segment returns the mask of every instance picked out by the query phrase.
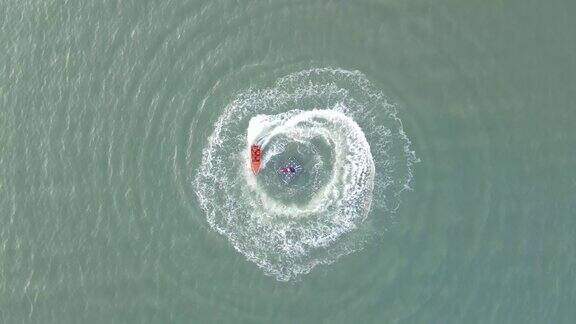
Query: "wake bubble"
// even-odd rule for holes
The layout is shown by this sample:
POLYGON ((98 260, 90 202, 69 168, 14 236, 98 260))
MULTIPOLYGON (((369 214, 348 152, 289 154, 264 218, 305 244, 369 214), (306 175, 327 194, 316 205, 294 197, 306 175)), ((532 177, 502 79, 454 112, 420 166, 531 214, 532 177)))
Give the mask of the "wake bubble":
POLYGON ((202 162, 195 180, 195 186, 200 206, 206 212, 209 225, 230 240, 234 248, 278 280, 286 281, 300 274, 307 273, 318 264, 329 264, 341 256, 362 248, 367 241, 384 230, 384 221, 399 207, 399 193, 407 189, 412 176, 410 167, 417 159, 409 147, 410 142, 404 133, 395 108, 360 72, 324 68, 301 71, 277 80, 275 87, 259 90, 252 89, 240 94, 227 105, 218 119, 203 151, 202 162), (302 173, 288 184, 280 179, 277 170, 288 161, 298 161, 302 166, 302 173), (262 166, 258 177, 252 175, 249 156, 250 144, 259 143, 262 148, 262 166))

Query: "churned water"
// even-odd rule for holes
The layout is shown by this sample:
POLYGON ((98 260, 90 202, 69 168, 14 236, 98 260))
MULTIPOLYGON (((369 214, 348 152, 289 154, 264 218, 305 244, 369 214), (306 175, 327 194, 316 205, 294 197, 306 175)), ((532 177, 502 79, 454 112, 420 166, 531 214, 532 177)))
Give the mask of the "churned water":
POLYGON ((573 323, 576 319, 576 171, 576 111, 575 4, 569 1, 208 1, 71 1, 5 0, 0 5, 0 323, 573 323), (256 178, 250 170, 250 146, 256 143, 262 146, 262 169, 256 178), (284 181, 277 170, 288 163, 300 168, 292 180, 284 181))
POLYGON ((379 224, 398 208, 398 195, 408 188, 412 176, 410 166, 417 161, 394 108, 359 72, 328 69, 313 69, 292 74, 278 81, 273 89, 243 93, 224 110, 204 151, 202 164, 197 177, 197 196, 211 226, 229 239, 237 250, 279 280, 288 280, 296 275, 308 272, 318 264, 330 264, 341 255, 350 253, 364 245, 365 238, 350 232, 370 232, 362 235, 381 233, 385 228, 366 221, 370 214, 379 224), (297 182, 288 184, 277 177, 278 167, 291 159, 304 162, 304 173, 297 182), (258 143, 262 150, 262 172, 257 178, 252 174, 249 153, 253 143, 258 143), (377 197, 373 205, 373 196, 377 197))

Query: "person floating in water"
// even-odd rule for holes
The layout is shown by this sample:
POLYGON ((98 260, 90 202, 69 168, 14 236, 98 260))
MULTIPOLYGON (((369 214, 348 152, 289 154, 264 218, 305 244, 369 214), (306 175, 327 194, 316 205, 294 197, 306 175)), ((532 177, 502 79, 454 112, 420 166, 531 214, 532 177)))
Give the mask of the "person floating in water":
POLYGON ((279 171, 280 172, 284 174, 291 173, 295 173, 296 171, 296 169, 292 166, 283 166, 285 167, 281 167, 279 171))
POLYGON ((278 169, 278 173, 280 180, 286 184, 288 184, 294 180, 303 170, 302 166, 296 159, 292 158, 290 158, 283 166, 278 169))

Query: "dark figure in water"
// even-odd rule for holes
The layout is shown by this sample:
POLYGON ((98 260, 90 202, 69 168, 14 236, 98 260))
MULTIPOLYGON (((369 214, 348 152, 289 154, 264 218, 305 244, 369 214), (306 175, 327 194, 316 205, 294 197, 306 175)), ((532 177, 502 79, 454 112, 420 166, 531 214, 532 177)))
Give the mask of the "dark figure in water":
POLYGON ((295 173, 296 171, 296 169, 294 167, 290 166, 285 166, 279 169, 280 172, 285 174, 288 173, 295 173))
POLYGON ((296 159, 292 158, 290 158, 283 166, 278 169, 278 173, 280 180, 286 184, 288 184, 294 180, 303 170, 302 166, 296 159))

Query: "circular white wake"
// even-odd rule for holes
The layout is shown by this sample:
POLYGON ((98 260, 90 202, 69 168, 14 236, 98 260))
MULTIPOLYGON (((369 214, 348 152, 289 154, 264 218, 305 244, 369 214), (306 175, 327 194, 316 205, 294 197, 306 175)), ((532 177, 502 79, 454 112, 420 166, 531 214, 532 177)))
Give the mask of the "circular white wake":
MULTIPOLYGON (((336 110, 316 110, 308 111, 294 110, 276 115, 259 115, 250 119, 247 135, 246 150, 238 157, 247 163, 242 169, 245 180, 254 194, 247 197, 247 202, 264 217, 285 216, 290 217, 313 216, 325 222, 323 229, 328 231, 320 236, 323 240, 333 237, 336 232, 343 232, 353 225, 353 220, 360 214, 364 216, 369 209, 372 196, 374 165, 369 145, 360 127, 349 117, 336 110), (264 185, 259 183, 250 171, 248 153, 250 144, 259 142, 264 152, 265 160, 263 164, 263 170, 271 159, 284 153, 290 141, 304 146, 315 139, 322 140, 330 144, 333 152, 334 165, 325 185, 321 187, 313 186, 314 191, 310 193, 309 202, 303 206, 298 206, 282 203, 271 197, 265 189, 264 185)), ((293 229, 304 233, 308 228, 298 228, 293 229)), ((317 156, 310 156, 311 160, 317 156)))
POLYGON ((411 178, 410 166, 415 159, 394 108, 367 80, 362 73, 328 69, 313 69, 292 74, 279 80, 273 88, 261 90, 251 90, 241 94, 223 110, 203 151, 203 158, 195 183, 200 205, 207 213, 207 220, 212 227, 230 240, 235 248, 267 272, 282 280, 287 280, 298 274, 309 272, 316 264, 333 262, 340 256, 361 248, 367 239, 380 231, 382 222, 370 220, 369 214, 381 220, 396 209, 400 192, 406 189, 411 178), (290 184, 281 182, 276 170, 288 160, 302 163, 303 173, 290 184), (249 149, 255 142, 262 146, 262 166, 260 174, 256 178, 250 170, 249 149))

